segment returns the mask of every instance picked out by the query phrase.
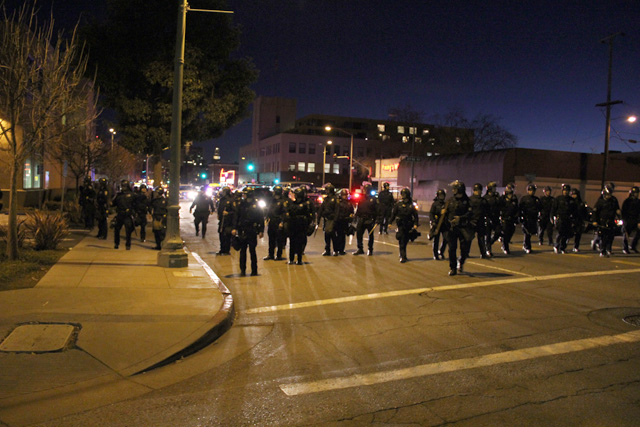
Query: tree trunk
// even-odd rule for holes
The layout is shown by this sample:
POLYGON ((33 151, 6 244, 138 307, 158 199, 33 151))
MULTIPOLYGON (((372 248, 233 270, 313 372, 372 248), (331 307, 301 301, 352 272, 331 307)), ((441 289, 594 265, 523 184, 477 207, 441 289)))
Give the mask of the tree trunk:
POLYGON ((18 228, 17 217, 17 185, 18 171, 21 170, 20 164, 16 162, 15 156, 11 163, 10 174, 9 208, 8 213, 7 247, 6 250, 6 254, 9 260, 18 260, 18 233, 17 226, 18 228))

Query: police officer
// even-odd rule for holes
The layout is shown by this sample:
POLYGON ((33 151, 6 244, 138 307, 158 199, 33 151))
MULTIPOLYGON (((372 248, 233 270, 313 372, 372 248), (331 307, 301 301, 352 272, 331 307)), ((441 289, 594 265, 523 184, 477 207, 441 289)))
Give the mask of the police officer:
POLYGON ((389 182, 384 182, 382 186, 383 188, 378 195, 378 201, 380 205, 382 212, 379 234, 385 233, 388 234, 388 226, 390 222, 391 217, 394 206, 394 198, 390 190, 390 186, 389 182))
POLYGON ((538 220, 540 215, 541 207, 540 199, 535 194, 537 188, 535 184, 531 183, 527 186, 527 194, 520 199, 519 206, 519 211, 520 220, 524 237, 523 246, 525 253, 529 254, 532 250, 531 239, 532 235, 536 235, 538 230, 538 220))
POLYGON ((206 235, 208 220, 210 214, 215 211, 213 200, 206 193, 203 186, 199 190, 197 195, 189 209, 190 214, 195 206, 194 217, 194 221, 196 236, 198 236, 200 231, 200 225, 202 228, 202 239, 204 239, 206 235))
POLYGON ((307 241, 307 233, 311 224, 313 223, 314 215, 314 210, 311 203, 306 197, 303 188, 299 187, 293 190, 294 200, 288 203, 287 210, 285 216, 285 231, 290 239, 289 260, 288 264, 292 264, 303 265, 302 258, 307 241), (297 262, 295 259, 297 256, 297 262))
POLYGON ((155 197, 151 201, 150 209, 152 216, 152 229, 154 234, 156 245, 154 249, 161 250, 161 244, 165 237, 166 233, 168 206, 168 201, 165 196, 163 187, 159 187, 156 191, 155 197))
POLYGON ((586 203, 582 201, 580 193, 577 188, 573 188, 570 193, 576 205, 576 209, 572 224, 574 236, 574 243, 573 252, 578 253, 582 235, 585 230, 585 222, 589 220, 590 216, 590 212, 586 203))
POLYGON ((468 257, 473 234, 471 224, 472 211, 468 197, 465 192, 466 188, 463 182, 457 180, 451 183, 453 196, 447 200, 446 214, 446 220, 449 225, 448 234, 450 276, 456 275, 458 271, 462 272, 465 261, 468 257), (460 258, 456 255, 458 244, 460 244, 460 258))
POLYGON ((552 194, 552 190, 550 186, 545 186, 543 190, 543 195, 540 199, 540 214, 538 222, 538 231, 539 245, 543 245, 545 232, 547 233, 547 236, 549 245, 553 245, 553 228, 551 212, 554 201, 552 194))
POLYGON ((635 186, 630 189, 628 198, 623 203, 621 213, 623 221, 624 230, 623 237, 623 252, 628 255, 630 250, 631 251, 638 254, 637 246, 640 236, 640 210, 639 187, 635 186), (629 241, 632 235, 634 236, 630 245, 629 241))
POLYGON ((146 241, 147 214, 149 210, 150 206, 150 201, 148 197, 147 190, 147 186, 143 184, 135 191, 134 203, 135 219, 134 226, 140 226, 140 238, 142 242, 146 241))
POLYGON ((400 193, 402 199, 394 204, 390 220, 391 222, 396 221, 397 227, 396 238, 399 243, 399 250, 400 262, 403 263, 408 262, 406 249, 409 241, 412 237, 411 234, 412 230, 418 230, 419 222, 418 212, 412 201, 410 189, 406 188, 403 188, 400 193))
POLYGON ((571 186, 567 184, 562 184, 562 194, 555 198, 551 213, 553 221, 558 233, 556 237, 554 248, 554 253, 565 253, 568 241, 572 234, 572 220, 576 213, 576 206, 575 201, 570 197, 571 186))
POLYGON ((469 197, 469 201, 472 211, 471 220, 471 224, 473 231, 477 236, 478 246, 481 256, 483 259, 488 257, 486 247, 486 236, 487 220, 488 204, 482 195, 483 185, 477 182, 473 187, 473 194, 469 197))
POLYGON ((331 248, 332 244, 335 252, 336 250, 336 241, 335 226, 336 212, 338 203, 338 199, 335 194, 335 187, 329 182, 325 187, 326 194, 321 205, 317 213, 319 223, 320 219, 323 219, 323 229, 324 233, 325 249, 322 255, 325 256, 332 256, 331 248))
POLYGON ((93 228, 94 224, 95 211, 96 209, 95 205, 96 193, 93 187, 93 185, 90 179, 86 178, 84 182, 84 185, 80 194, 80 198, 79 203, 82 209, 81 209, 85 227, 90 230, 93 228))
POLYGON ((266 215, 268 224, 268 255, 262 259, 267 260, 282 260, 283 251, 286 245, 286 237, 284 233, 284 220, 287 206, 290 200, 284 196, 282 186, 276 185, 273 189, 273 196, 269 202, 266 215))
POLYGON ((497 184, 494 180, 487 184, 484 197, 488 204, 486 244, 487 254, 489 257, 493 256, 492 249, 492 245, 501 237, 502 233, 500 215, 500 208, 499 203, 500 195, 496 192, 497 184))
POLYGON ((612 245, 615 235, 616 219, 621 213, 617 199, 613 195, 613 189, 610 185, 606 185, 602 191, 602 197, 598 199, 594 207, 592 223, 596 229, 601 241, 600 244, 600 257, 609 257, 612 251, 612 245))
POLYGON ((447 231, 448 223, 442 218, 445 205, 446 191, 443 189, 438 189, 430 210, 430 229, 429 238, 433 240, 433 258, 436 260, 444 259, 444 254, 447 244, 447 231))
POLYGON ((516 187, 513 183, 509 183, 505 188, 504 193, 499 200, 499 206, 501 226, 501 233, 500 238, 502 242, 502 249, 505 254, 510 255, 510 249, 509 245, 515 231, 518 220, 519 211, 518 200, 514 192, 516 187))
POLYGON ((240 243, 240 257, 239 261, 240 265, 240 276, 246 276, 247 249, 249 249, 251 261, 251 276, 258 276, 257 254, 256 253, 257 239, 263 237, 264 227, 264 217, 262 209, 259 205, 255 197, 254 189, 250 187, 246 187, 243 192, 243 198, 234 216, 232 234, 238 238, 240 243))
POLYGON ((121 180, 120 192, 116 194, 112 202, 116 209, 116 213, 114 235, 114 248, 118 250, 120 241, 120 232, 123 226, 125 227, 126 241, 125 240, 126 250, 130 250, 131 244, 131 235, 134 229, 133 221, 134 209, 134 197, 128 180, 121 180))
POLYGON ((107 180, 104 178, 100 178, 98 182, 98 190, 96 194, 96 210, 95 214, 98 230, 97 238, 107 240, 108 228, 109 204, 109 192, 107 186, 107 180))
POLYGON ((354 234, 350 231, 354 228, 351 226, 354 216, 354 209, 353 205, 349 199, 349 191, 343 188, 340 192, 340 196, 337 207, 335 223, 335 234, 336 240, 334 246, 334 256, 345 255, 346 240, 346 236, 354 234))
POLYGON ((363 185, 363 195, 358 202, 355 213, 355 218, 357 222, 356 229, 357 249, 352 255, 359 255, 364 254, 363 245, 363 237, 366 230, 368 234, 368 250, 367 255, 373 256, 374 238, 373 230, 376 224, 379 224, 381 220, 381 213, 377 198, 372 193, 372 186, 367 183, 363 185))
POLYGON ((220 244, 220 249, 217 255, 230 255, 231 243, 231 233, 233 229, 233 218, 236 212, 238 204, 234 196, 231 192, 230 188, 225 186, 220 191, 221 196, 219 200, 217 209, 218 225, 218 229, 220 244))

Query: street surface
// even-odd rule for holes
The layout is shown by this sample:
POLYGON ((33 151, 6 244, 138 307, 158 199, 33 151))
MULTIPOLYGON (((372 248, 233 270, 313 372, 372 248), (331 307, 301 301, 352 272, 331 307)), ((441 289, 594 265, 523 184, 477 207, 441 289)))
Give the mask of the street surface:
POLYGON ((448 277, 448 261, 434 261, 424 218, 420 230, 423 236, 408 246, 409 263, 398 263, 398 247, 394 234, 380 236, 376 229, 374 256, 352 256, 356 240, 347 245, 347 256, 323 257, 324 243, 321 231, 309 240, 303 266, 287 265, 285 261, 262 261, 267 251, 267 237, 258 243, 259 277, 239 277, 238 252, 218 257, 217 219, 212 215, 206 240, 196 236, 187 203, 181 203, 181 233, 189 249, 207 263, 233 294, 237 316, 233 328, 214 344, 182 362, 157 370, 165 377, 175 376, 175 383, 140 397, 48 422, 50 426, 89 425, 202 426, 213 425, 507 425, 638 425, 640 418, 640 255, 621 255, 621 241, 617 237, 612 258, 601 258, 589 249, 589 236, 585 235, 583 253, 555 255, 551 246, 535 246, 532 255, 523 254, 521 232, 515 233, 511 256, 503 255, 496 243, 493 259, 480 259, 475 241, 463 275, 448 277), (212 366, 202 373, 195 366, 205 360, 212 366), (191 365, 195 375, 184 375, 191 365))

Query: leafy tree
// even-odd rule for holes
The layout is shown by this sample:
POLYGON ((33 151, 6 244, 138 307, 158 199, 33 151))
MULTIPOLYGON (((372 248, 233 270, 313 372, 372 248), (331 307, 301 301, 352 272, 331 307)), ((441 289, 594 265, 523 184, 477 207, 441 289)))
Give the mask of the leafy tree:
MULTIPOLYGON (((174 58, 176 38, 175 30, 179 2, 163 0, 110 0, 108 4, 108 17, 104 23, 94 22, 83 31, 91 51, 91 63, 97 67, 98 83, 104 96, 104 106, 116 110, 121 144, 134 152, 158 156, 170 143, 174 58)), ((257 79, 257 73, 249 60, 231 58, 239 43, 239 30, 231 25, 229 16, 221 13, 188 13, 187 20, 183 98, 182 141, 193 140, 197 141, 214 138, 246 117, 249 107, 255 96, 248 86, 257 79)), ((225 2, 208 0, 198 4, 198 0, 189 2, 193 9, 225 9, 225 2)))
MULTIPOLYGON (((0 25, 0 112, 3 118, 0 122, 1 157, 8 165, 10 186, 7 246, 7 255, 10 260, 18 259, 17 204, 18 178, 26 159, 31 156, 40 156, 47 145, 57 143, 63 134, 72 130, 73 126, 61 126, 69 115, 86 107, 87 97, 82 88, 86 81, 82 79, 87 65, 84 49, 78 45, 75 28, 67 39, 61 33, 54 39, 53 18, 41 25, 38 21, 35 1, 28 1, 11 13, 3 4, 0 25)), ((80 120, 75 126, 87 125, 80 120)))
POLYGON ((135 169, 139 162, 136 156, 127 149, 117 144, 111 149, 110 149, 99 158, 97 165, 101 173, 105 174, 110 182, 115 186, 119 183, 119 180, 125 178, 130 179, 135 169))

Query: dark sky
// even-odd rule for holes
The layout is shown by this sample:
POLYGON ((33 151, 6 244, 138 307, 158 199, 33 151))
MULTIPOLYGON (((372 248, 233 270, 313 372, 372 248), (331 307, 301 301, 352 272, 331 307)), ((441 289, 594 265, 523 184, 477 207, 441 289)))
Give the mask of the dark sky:
MULTIPOLYGON (((640 123, 630 126, 619 118, 629 114, 640 114, 640 0, 539 0, 527 2, 515 0, 228 0, 234 22, 242 27, 242 45, 238 55, 251 57, 261 75, 253 88, 257 95, 289 97, 298 99, 298 117, 314 113, 386 119, 389 108, 410 105, 424 113, 427 123, 430 116, 445 113, 452 108, 462 109, 470 119, 479 113, 501 117, 501 124, 517 136, 521 147, 600 153, 604 148, 605 110, 594 106, 607 100, 608 44, 599 43, 605 36, 622 31, 625 35, 614 39, 612 99, 625 101, 612 107, 611 150, 639 151, 640 144, 623 143, 620 139, 640 139, 640 123)), ((214 146, 221 146, 224 161, 236 161, 238 146, 250 143, 250 123, 249 119, 207 145, 211 155, 214 146)), ((82 10, 97 12, 104 6, 104 0, 56 0, 53 17, 67 19, 82 10)))

